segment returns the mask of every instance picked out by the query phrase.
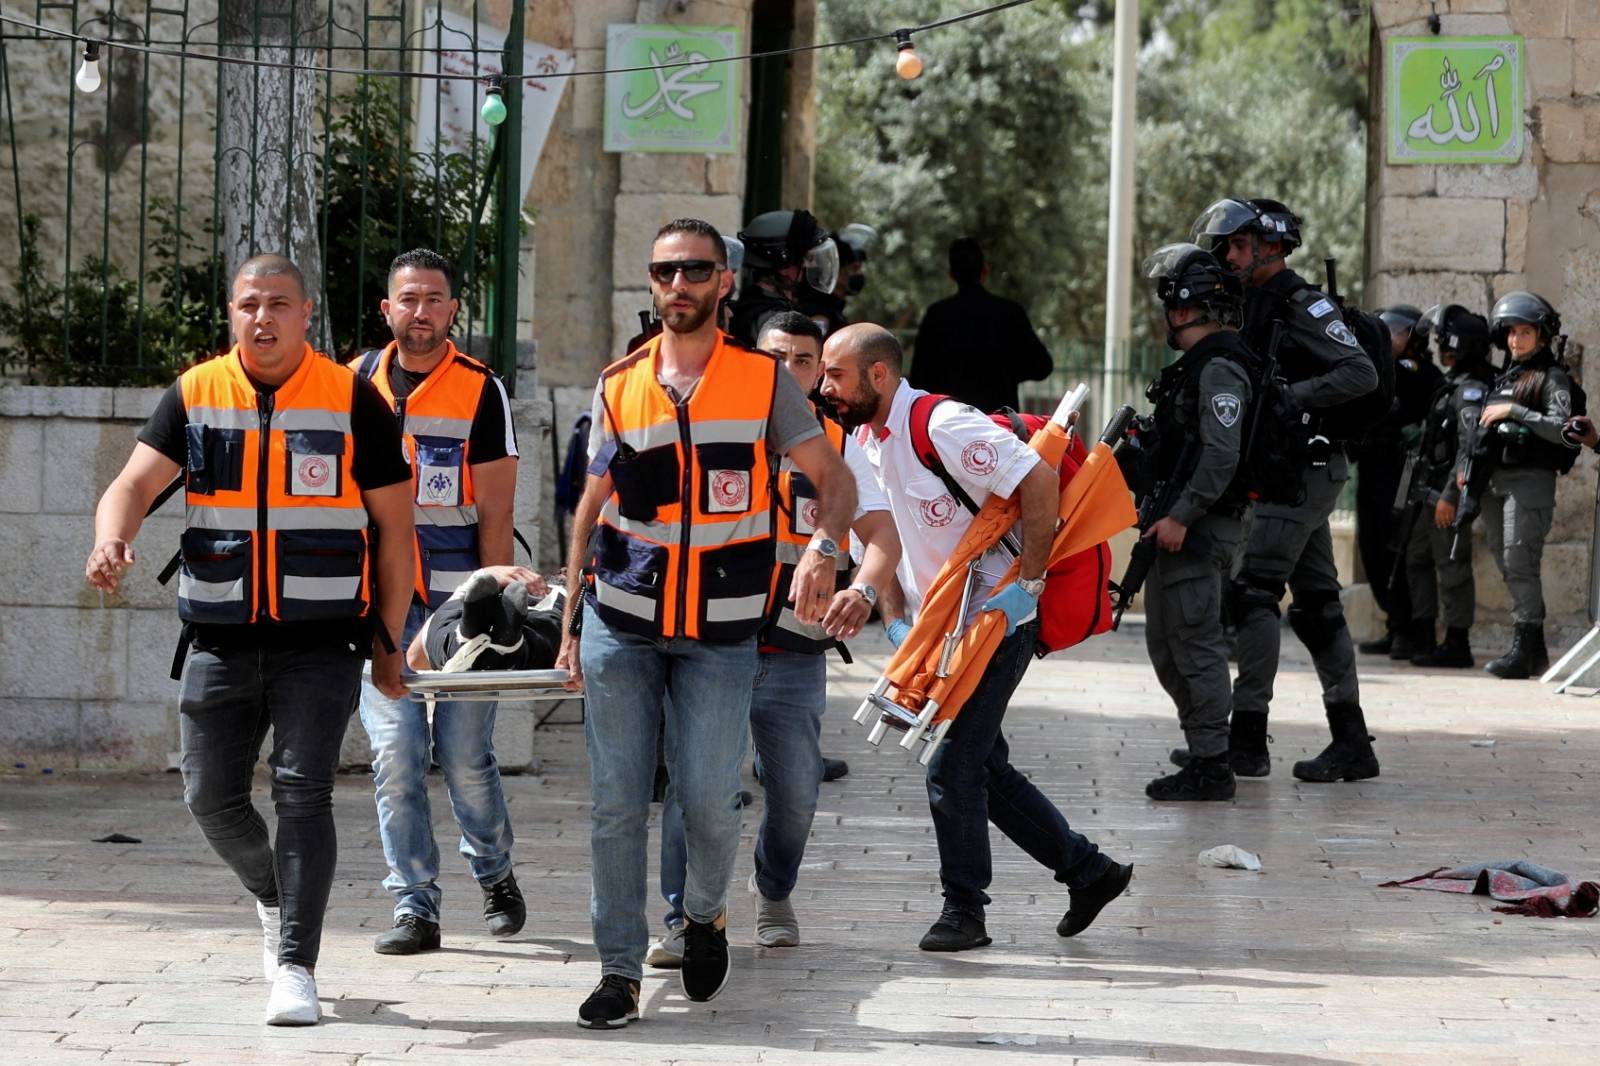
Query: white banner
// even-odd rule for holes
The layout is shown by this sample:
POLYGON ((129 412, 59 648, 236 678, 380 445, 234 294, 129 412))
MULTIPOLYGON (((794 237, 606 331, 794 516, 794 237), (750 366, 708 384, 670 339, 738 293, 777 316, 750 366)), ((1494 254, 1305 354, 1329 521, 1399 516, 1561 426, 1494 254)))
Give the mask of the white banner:
MULTIPOLYGON (((501 74, 506 35, 504 30, 477 22, 475 44, 473 19, 433 5, 423 10, 423 31, 417 43, 428 50, 421 61, 421 71, 487 78, 501 74)), ((469 80, 444 80, 422 83, 415 140, 415 152, 430 156, 437 148, 444 153, 465 153, 471 150, 475 130, 478 144, 486 147, 491 132, 479 113, 485 94, 485 82, 469 80)), ((521 167, 521 199, 524 203, 553 119, 570 77, 524 80, 521 167)), ((575 67, 574 56, 538 43, 525 42, 523 64, 524 74, 568 75, 575 67)))

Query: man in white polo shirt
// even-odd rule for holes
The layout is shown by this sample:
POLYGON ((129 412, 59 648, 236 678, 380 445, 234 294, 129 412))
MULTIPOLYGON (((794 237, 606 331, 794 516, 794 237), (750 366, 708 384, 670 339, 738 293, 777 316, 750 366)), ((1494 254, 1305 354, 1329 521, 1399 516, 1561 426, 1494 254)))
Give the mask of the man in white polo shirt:
MULTIPOLYGON (((1007 617, 1007 636, 927 767, 927 787, 939 852, 944 903, 941 915, 921 941, 923 951, 960 951, 989 944, 984 919, 992 873, 988 821, 1069 887, 1069 908, 1056 929, 1060 936, 1073 936, 1087 928, 1105 905, 1127 889, 1133 866, 1117 864, 1071 827, 1056 806, 1011 762, 1001 726, 1009 701, 1030 663, 1038 632, 1037 606, 1059 501, 1059 478, 1025 443, 973 408, 953 401, 936 404, 929 418, 928 435, 948 474, 973 506, 971 511, 915 454, 908 425, 913 399, 926 394, 903 381, 903 353, 897 340, 880 326, 857 323, 828 337, 824 350, 822 391, 846 426, 853 429, 886 494, 904 550, 897 573, 911 613, 989 495, 1019 496, 1022 517, 1009 536, 1020 534, 1020 579, 991 597, 990 591, 1011 560, 1006 548, 997 546, 978 565, 982 578, 973 598, 979 610, 1001 610, 1007 617)), ((891 640, 897 645, 910 629, 896 603, 883 604, 891 640)))

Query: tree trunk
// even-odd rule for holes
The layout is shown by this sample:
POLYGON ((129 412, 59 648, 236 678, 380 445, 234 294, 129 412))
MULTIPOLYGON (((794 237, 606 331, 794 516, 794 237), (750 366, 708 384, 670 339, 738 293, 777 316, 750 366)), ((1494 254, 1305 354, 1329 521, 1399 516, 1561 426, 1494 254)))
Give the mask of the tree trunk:
MULTIPOLYGON (((325 351, 330 343, 322 307, 324 290, 318 219, 317 159, 315 153, 317 82, 314 74, 225 62, 219 66, 219 93, 217 185, 224 260, 229 279, 251 255, 269 253, 287 254, 303 272, 314 307, 309 342, 325 351)), ((221 0, 220 15, 222 53, 270 62, 320 66, 324 54, 294 44, 310 42, 306 32, 315 25, 316 13, 310 0, 221 0)))

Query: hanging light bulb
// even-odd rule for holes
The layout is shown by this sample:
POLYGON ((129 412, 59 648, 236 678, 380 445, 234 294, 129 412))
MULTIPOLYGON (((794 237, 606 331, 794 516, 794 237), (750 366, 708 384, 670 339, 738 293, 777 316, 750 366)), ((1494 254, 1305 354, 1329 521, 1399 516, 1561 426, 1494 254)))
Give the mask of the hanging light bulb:
POLYGON ((916 79, 922 74, 924 66, 922 59, 915 50, 909 30, 895 30, 898 54, 896 62, 896 71, 901 78, 908 81, 916 79))
POLYGON ((496 127, 503 123, 507 115, 507 110, 503 97, 500 81, 497 79, 488 86, 485 99, 480 109, 480 116, 486 124, 492 127, 496 127))
POLYGON ((103 83, 100 69, 100 45, 98 41, 85 40, 82 62, 75 76, 76 88, 85 93, 95 93, 103 83))

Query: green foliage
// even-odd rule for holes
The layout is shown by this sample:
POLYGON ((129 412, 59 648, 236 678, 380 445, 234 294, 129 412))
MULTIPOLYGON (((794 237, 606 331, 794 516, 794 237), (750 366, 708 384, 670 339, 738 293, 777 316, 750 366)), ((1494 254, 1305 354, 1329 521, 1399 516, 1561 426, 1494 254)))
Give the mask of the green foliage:
POLYGON ((324 161, 326 182, 324 255, 328 314, 335 352, 348 356, 360 348, 380 346, 392 339, 377 305, 387 291, 387 269, 393 256, 422 244, 437 249, 455 263, 457 295, 462 298, 464 316, 489 289, 489 266, 494 248, 493 230, 484 228, 474 236, 474 215, 486 150, 475 159, 465 154, 416 155, 412 151, 411 108, 403 105, 399 79, 372 78, 334 99, 328 151, 324 161))
MULTIPOLYGON (((927 70, 919 81, 904 83, 893 75, 894 50, 879 43, 819 55, 817 213, 831 226, 860 220, 877 227, 884 238, 871 254, 868 289, 852 303, 852 315, 897 327, 914 326, 923 307, 948 292, 946 247, 956 235, 978 236, 991 264, 990 288, 1022 302, 1053 349, 1097 342, 1103 331, 1111 63, 1109 5, 1042 1, 917 37, 927 70)), ((1364 133, 1364 16, 1345 0, 1158 0, 1148 10, 1139 70, 1136 255, 1187 237, 1191 222, 1211 200, 1227 195, 1281 198, 1305 218, 1307 245, 1290 263, 1313 280, 1320 280, 1322 254, 1339 255, 1343 287, 1356 295, 1362 273, 1364 133)), ((972 7, 966 0, 885 0, 871 5, 821 0, 818 39, 837 39, 951 15, 972 7)), ((1134 326, 1138 343, 1157 338, 1150 301, 1136 296, 1134 326)))
POLYGON ((158 199, 151 202, 149 218, 157 232, 149 248, 155 263, 144 287, 113 264, 88 256, 63 279, 55 270, 47 271, 39 247, 40 220, 32 214, 23 218, 18 251, 16 278, 10 296, 0 298, 0 333, 11 340, 0 348, 0 367, 7 373, 24 373, 29 384, 60 385, 166 385, 194 360, 214 351, 224 343, 226 323, 213 288, 216 264, 179 233, 171 203, 158 199), (189 260, 179 261, 180 246, 189 260))
MULTIPOLYGON (((40 218, 25 215, 19 235, 15 275, 10 292, 0 294, 0 372, 24 375, 30 383, 53 385, 165 385, 194 362, 225 348, 229 341, 220 255, 213 255, 209 201, 197 236, 179 230, 173 203, 153 198, 148 215, 150 267, 141 282, 116 263, 87 256, 65 273, 57 263, 46 263, 40 249, 40 218)), ((495 243, 491 229, 473 234, 484 152, 420 157, 411 152, 411 118, 396 79, 376 78, 334 99, 323 164, 326 177, 324 263, 327 312, 335 354, 387 343, 391 336, 379 313, 389 261, 400 252, 422 244, 437 248, 455 261, 457 291, 468 309, 489 289, 488 270, 495 243)))

